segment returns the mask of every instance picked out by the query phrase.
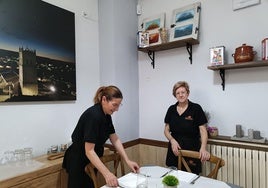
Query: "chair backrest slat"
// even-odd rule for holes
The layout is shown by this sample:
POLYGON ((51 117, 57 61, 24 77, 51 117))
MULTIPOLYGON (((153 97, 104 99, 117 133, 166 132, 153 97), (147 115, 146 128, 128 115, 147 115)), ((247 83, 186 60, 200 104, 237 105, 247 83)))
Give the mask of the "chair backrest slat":
MULTIPOLYGON (((182 168, 182 163, 188 172, 192 172, 191 171, 188 165, 185 160, 185 157, 197 159, 200 159, 200 153, 196 151, 185 150, 181 150, 179 151, 178 160, 178 169, 181 170, 182 168)), ((214 168, 211 171, 207 176, 207 177, 215 179, 217 179, 218 170, 223 166, 225 165, 225 164, 224 160, 218 157, 211 154, 210 159, 207 161, 214 164, 214 168)))
MULTIPOLYGON (((120 155, 117 153, 113 153, 111 154, 105 155, 101 157, 100 158, 101 161, 107 166, 108 163, 113 162, 113 167, 114 168, 110 169, 114 173, 116 177, 119 165, 120 163, 121 169, 121 174, 122 176, 125 175, 124 164, 122 160, 121 159, 120 155)), ((99 183, 97 176, 98 178, 98 171, 95 166, 91 163, 90 163, 85 166, 85 172, 90 176, 93 181, 94 185, 94 187, 101 187, 100 182, 99 183)))

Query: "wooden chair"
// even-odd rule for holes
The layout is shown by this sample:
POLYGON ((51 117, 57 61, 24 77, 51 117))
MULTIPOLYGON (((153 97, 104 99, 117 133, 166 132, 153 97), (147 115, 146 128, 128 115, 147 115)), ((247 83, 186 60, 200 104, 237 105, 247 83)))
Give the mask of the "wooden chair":
MULTIPOLYGON (((107 168, 117 176, 118 174, 118 168, 120 163, 121 169, 121 176, 125 175, 124 164, 119 154, 117 153, 111 153, 113 154, 108 154, 101 157, 100 156, 100 160, 107 166, 107 168)), ((97 188, 98 188, 104 185, 106 181, 102 180, 101 182, 100 177, 100 175, 103 180, 103 177, 98 171, 95 166, 91 163, 88 163, 85 168, 85 172, 90 176, 94 183, 94 187, 97 188)))
MULTIPOLYGON (((199 152, 195 151, 185 150, 179 150, 178 161, 178 169, 181 170, 182 168, 182 163, 184 167, 185 167, 188 172, 191 172, 191 170, 188 165, 185 159, 185 157, 193 158, 196 159, 200 159, 199 156, 200 156, 199 152)), ((213 163, 214 167, 208 175, 205 176, 213 179, 217 179, 218 170, 223 166, 225 165, 225 164, 224 160, 218 157, 211 154, 209 159, 208 162, 213 163)))

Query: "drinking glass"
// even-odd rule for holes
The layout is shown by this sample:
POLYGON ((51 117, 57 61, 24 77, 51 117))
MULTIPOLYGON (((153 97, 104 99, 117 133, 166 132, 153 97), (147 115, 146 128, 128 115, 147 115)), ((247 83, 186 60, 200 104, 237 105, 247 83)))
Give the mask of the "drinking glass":
POLYGON ((148 188, 148 178, 146 174, 142 173, 137 173, 137 179, 136 188, 148 188))
POLYGON ((32 155, 33 149, 30 147, 26 148, 25 147, 23 151, 24 151, 25 164, 28 165, 32 163, 33 153, 32 155))
POLYGON ((25 157, 24 159, 24 150, 22 149, 16 149, 14 152, 15 157, 17 162, 20 161, 18 162, 24 161, 25 157))
POLYGON ((8 151, 10 150, 6 151, 5 151, 3 156, 2 163, 3 164, 5 164, 10 163, 15 161, 15 156, 13 151, 8 151))
POLYGON ((153 188, 155 188, 160 187, 158 188, 162 187, 162 178, 156 177, 148 177, 148 187, 153 188))

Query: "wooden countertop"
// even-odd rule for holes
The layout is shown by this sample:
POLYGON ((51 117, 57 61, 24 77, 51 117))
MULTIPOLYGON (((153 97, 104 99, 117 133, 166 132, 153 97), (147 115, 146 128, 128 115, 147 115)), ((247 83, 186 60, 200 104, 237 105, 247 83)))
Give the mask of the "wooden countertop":
POLYGON ((19 175, 14 175, 16 176, 7 179, 1 180, 0 181, 0 187, 9 187, 17 185, 34 179, 50 174, 61 170, 62 168, 62 162, 63 158, 62 157, 54 160, 49 160, 47 159, 48 155, 44 155, 34 158, 35 161, 40 162, 43 164, 40 168, 36 169, 33 171, 24 173, 19 175))
MULTIPOLYGON (((14 176, 8 176, 8 178, 2 178, 2 180, 0 176, 0 188, 3 188, 16 186, 16 187, 23 183, 31 181, 39 181, 38 177, 39 178, 44 177, 54 173, 59 173, 62 171, 63 153, 57 153, 58 157, 53 154, 49 155, 44 155, 37 157, 33 159, 36 164, 37 167, 32 170, 29 170, 26 172, 19 173, 14 171, 14 176), (53 158, 53 160, 49 160, 48 157, 53 158)), ((105 148, 104 151, 104 155, 109 153, 110 152, 109 148, 105 148)), ((2 167, 0 166, 0 170, 8 169, 8 166, 2 167)), ((12 164, 12 166, 11 170, 16 168, 16 164, 12 164)), ((27 165, 23 166, 24 169, 27 169, 27 165)), ((63 185, 66 182, 62 182, 63 185)), ((62 186, 60 187, 66 187, 64 186, 60 185, 62 186)))

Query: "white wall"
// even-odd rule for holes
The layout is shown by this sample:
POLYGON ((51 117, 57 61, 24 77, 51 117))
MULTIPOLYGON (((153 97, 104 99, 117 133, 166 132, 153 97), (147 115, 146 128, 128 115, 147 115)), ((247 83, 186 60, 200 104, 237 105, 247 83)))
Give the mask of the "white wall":
MULTIPOLYGON (((172 88, 175 82, 182 80, 188 81, 190 85, 190 100, 199 103, 203 108, 211 113, 211 125, 217 126, 221 135, 231 136, 235 134, 235 124, 241 124, 245 132, 250 128, 261 131, 262 136, 268 137, 268 130, 266 125, 268 121, 267 110, 268 102, 267 98, 268 88, 268 67, 233 70, 226 70, 226 82, 225 91, 222 90, 220 77, 218 73, 207 69, 209 62, 209 47, 225 45, 226 49, 227 63, 234 63, 231 54, 234 53, 236 47, 240 46, 244 43, 253 46, 255 51, 257 51, 257 59, 260 59, 261 53, 261 40, 268 37, 267 12, 268 0, 262 0, 260 5, 258 5, 235 11, 232 10, 232 0, 227 1, 215 0, 201 0, 200 41, 200 45, 193 45, 193 65, 189 63, 187 50, 183 47, 166 51, 156 52, 155 69, 150 65, 149 57, 143 52, 138 53, 139 57, 138 61, 139 67, 139 92, 140 104, 139 108, 140 118, 140 137, 153 139, 166 140, 163 133, 164 127, 164 117, 168 107, 175 103, 175 99, 172 95, 172 88)), ((165 12, 167 26, 169 26, 173 10, 198 1, 191 0, 187 1, 181 0, 139 0, 143 12, 139 19, 139 24, 145 18, 165 12)))
POLYGON ((127 141, 135 139, 139 137, 139 117, 138 108, 139 104, 138 91, 138 71, 137 54, 136 37, 137 29, 136 0, 99 0, 99 19, 100 51, 100 68, 101 84, 106 85, 115 84, 122 90, 123 96, 122 106, 120 108, 113 116, 114 123, 117 133, 123 141, 127 141))
MULTIPOLYGON (((92 100, 96 90, 100 84, 116 84, 122 89, 124 96, 123 107, 113 116, 116 129, 124 142, 139 137, 164 140, 163 131, 164 125, 163 120, 168 106, 176 102, 171 93, 174 82, 181 80, 187 80, 191 87, 190 99, 202 105, 204 109, 209 111, 212 115, 211 124, 218 126, 222 135, 234 135, 236 123, 242 124, 244 129, 252 128, 260 130, 263 136, 268 137, 268 131, 265 124, 268 120, 266 113, 268 85, 267 67, 226 71, 226 90, 222 91, 219 74, 207 69, 209 48, 215 46, 222 45, 226 47, 228 62, 232 63, 231 55, 237 47, 244 43, 254 46, 260 58, 260 41, 267 36, 268 26, 266 22, 268 0, 262 0, 260 5, 236 11, 232 11, 232 1, 208 0, 202 2, 200 37, 200 45, 193 45, 193 65, 189 64, 186 48, 180 48, 156 53, 156 67, 152 69, 148 55, 139 51, 137 61, 136 40, 136 34, 137 26, 133 27, 136 18, 135 11, 136 0, 113 0, 111 5, 106 1, 88 0, 71 0, 67 1, 55 0, 47 0, 45 1, 71 11, 75 12, 76 32, 76 54, 77 88, 77 100, 72 102, 4 103, 0 104, 1 121, 0 126, 0 155, 5 151, 29 146, 33 146, 35 155, 45 153, 47 148, 53 144, 69 143, 71 134, 81 113, 92 104, 92 100), (114 23, 112 28, 107 27, 108 33, 112 33, 111 41, 107 43, 103 42, 104 30, 99 32, 99 23, 102 29, 110 21, 114 23), (100 13, 101 17, 99 21, 98 2, 101 10, 107 11, 112 16, 105 21, 104 12, 100 13), (87 13, 87 18, 82 17, 82 12, 87 13), (138 134, 138 123, 140 130, 138 134)), ((172 10, 196 1, 170 0, 140 0, 144 12, 139 19, 145 18, 163 12, 167 13, 167 25, 169 25, 172 10)))
POLYGON ((54 144, 58 144, 70 142, 70 137, 80 115, 88 106, 93 104, 92 100, 96 90, 99 86, 100 82, 99 68, 98 29, 98 0, 71 0, 67 1, 57 0, 46 0, 52 4, 63 8, 75 13, 76 47, 76 64, 77 100, 72 102, 32 102, 10 103, 0 103, 0 114, 1 119, 0 124, 0 159, 2 153, 7 150, 12 150, 31 146, 34 150, 34 154, 38 155, 46 152, 47 148, 54 144), (83 11, 88 14, 88 18, 81 17, 83 11))
POLYGON ((136 41, 137 24, 136 5, 136 0, 115 0, 111 1, 85 0, 71 0, 67 1, 57 0, 47 0, 45 1, 75 13, 76 47, 76 66, 77 100, 70 102, 41 102, 1 103, 0 106, 1 121, 0 126, 0 158, 4 151, 32 146, 34 150, 34 155, 39 155, 45 153, 48 147, 55 144, 68 143, 71 139, 71 134, 82 112, 87 108, 93 104, 93 98, 97 88, 101 85, 106 85, 115 84, 122 90, 124 98, 123 105, 118 112, 113 115, 113 118, 116 130, 123 142, 135 139, 139 137, 138 126, 139 117, 138 108, 138 71, 136 41))

